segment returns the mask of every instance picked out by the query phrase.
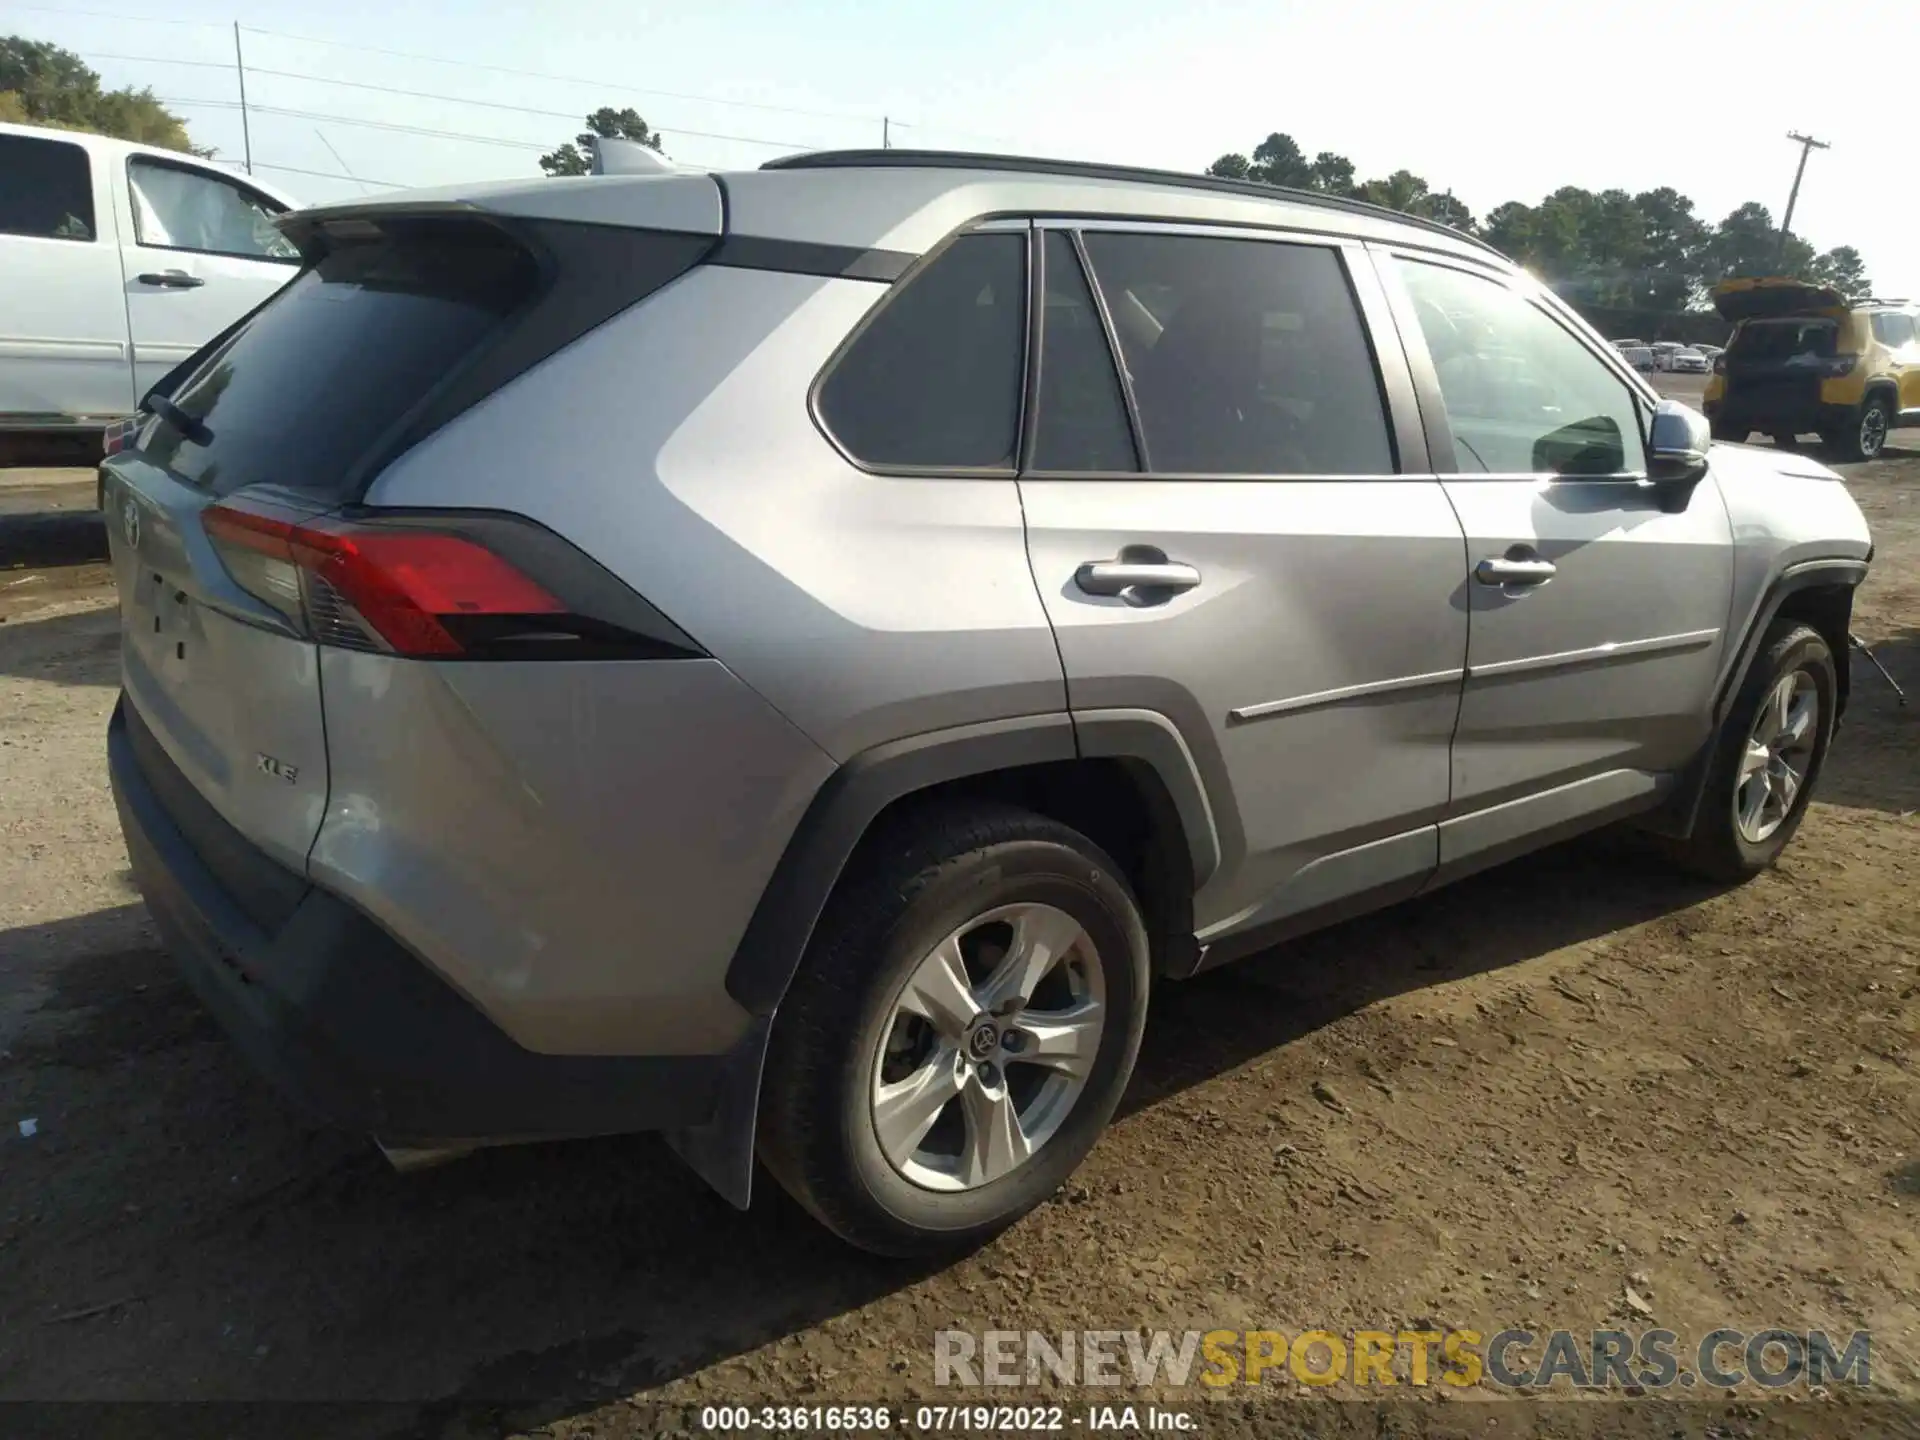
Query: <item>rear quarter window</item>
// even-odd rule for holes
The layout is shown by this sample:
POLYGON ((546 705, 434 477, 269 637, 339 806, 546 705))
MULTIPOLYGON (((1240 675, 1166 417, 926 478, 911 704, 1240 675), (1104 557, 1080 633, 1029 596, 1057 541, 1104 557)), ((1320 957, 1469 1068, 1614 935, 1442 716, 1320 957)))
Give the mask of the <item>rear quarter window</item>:
POLYGON ((821 423, 846 452, 865 466, 880 469, 1012 470, 1019 427, 1027 313, 1026 236, 1014 233, 963 235, 899 285, 840 354, 819 385, 816 404, 821 423))

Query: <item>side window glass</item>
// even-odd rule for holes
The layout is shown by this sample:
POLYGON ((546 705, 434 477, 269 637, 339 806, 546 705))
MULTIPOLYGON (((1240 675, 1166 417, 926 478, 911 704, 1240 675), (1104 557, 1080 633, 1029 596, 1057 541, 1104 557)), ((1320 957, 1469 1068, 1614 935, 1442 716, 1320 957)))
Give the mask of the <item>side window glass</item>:
POLYGON ((1646 463, 1639 413, 1632 391, 1577 339, 1524 297, 1495 281, 1424 262, 1395 261, 1408 287, 1438 379, 1455 444, 1457 469, 1460 473, 1602 475, 1645 473, 1646 463))
POLYGON ((88 242, 97 238, 89 157, 85 149, 74 143, 0 134, 0 234, 88 242))
POLYGON ((1104 329, 1070 237, 1058 230, 1047 232, 1044 242, 1044 295, 1038 416, 1031 468, 1044 471, 1134 471, 1137 467, 1125 404, 1104 329))
POLYGON ((1111 313, 1140 414, 1148 467, 1155 472, 1239 475, 1377 475, 1394 473, 1394 459, 1378 376, 1357 306, 1338 255, 1332 248, 1220 237, 1090 232, 1083 237, 1095 277, 1111 313))
POLYGON ((1011 468, 1014 461, 1023 384, 1026 319, 1026 236, 1010 232, 962 236, 882 302, 881 308, 836 363, 819 389, 819 416, 839 443, 863 463, 878 467, 1011 468))
POLYGON ((129 185, 137 242, 146 246, 252 258, 298 261, 297 248, 271 224, 277 212, 263 200, 233 184, 206 173, 134 158, 129 163, 129 185))
POLYGON ((1881 342, 1893 348, 1900 348, 1913 343, 1915 338, 1915 326, 1912 317, 1884 311, 1873 316, 1875 330, 1881 342))

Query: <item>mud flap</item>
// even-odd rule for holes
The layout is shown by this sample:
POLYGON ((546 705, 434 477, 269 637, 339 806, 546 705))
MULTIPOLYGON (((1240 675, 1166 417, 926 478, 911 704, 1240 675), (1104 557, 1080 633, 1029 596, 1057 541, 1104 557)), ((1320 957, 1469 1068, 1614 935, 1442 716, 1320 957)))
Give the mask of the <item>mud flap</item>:
POLYGON ((718 1085, 712 1118, 700 1125, 663 1133, 668 1144, 699 1177, 735 1207, 744 1211, 749 1206, 755 1155, 755 1131, 759 1090, 772 1024, 772 1015, 755 1017, 724 1061, 724 1071, 718 1085))

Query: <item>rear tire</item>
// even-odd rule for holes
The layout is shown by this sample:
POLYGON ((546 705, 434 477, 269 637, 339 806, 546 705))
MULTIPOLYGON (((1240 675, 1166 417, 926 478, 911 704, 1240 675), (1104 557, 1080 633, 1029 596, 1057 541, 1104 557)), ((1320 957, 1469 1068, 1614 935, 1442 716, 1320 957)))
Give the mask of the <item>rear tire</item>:
POLYGON ((1840 460, 1848 462, 1876 460, 1884 448, 1892 423, 1893 414, 1891 404, 1882 396, 1876 395, 1868 398, 1860 407, 1849 424, 1829 437, 1829 446, 1840 460))
POLYGON ((1149 983, 1147 932, 1119 868, 1087 836, 1044 817, 999 803, 961 802, 902 813, 868 838, 831 896, 776 1019, 765 1070, 757 1140, 761 1162, 793 1197, 846 1242, 874 1253, 903 1257, 959 1252, 976 1247, 1048 1198, 1084 1158, 1106 1126, 1131 1074, 1144 1024, 1149 983))
POLYGON ((1793 449, 1797 443, 1797 435, 1784 433, 1774 433, 1770 437, 1775 447, 1783 449, 1793 449))
POLYGON ((1837 683, 1834 658, 1826 641, 1812 628, 1795 620, 1776 620, 1768 631, 1712 744, 1707 777, 1691 833, 1663 847, 1683 867, 1713 880, 1741 882, 1771 866, 1799 828, 1825 758, 1833 731, 1837 683), (1804 734, 1790 734, 1802 713, 1806 715, 1804 734))

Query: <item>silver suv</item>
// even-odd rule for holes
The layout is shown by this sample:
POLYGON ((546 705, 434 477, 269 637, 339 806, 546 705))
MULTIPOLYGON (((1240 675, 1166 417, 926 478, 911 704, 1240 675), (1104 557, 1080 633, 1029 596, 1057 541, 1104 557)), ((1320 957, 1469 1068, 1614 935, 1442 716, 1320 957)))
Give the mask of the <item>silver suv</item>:
POLYGON ((107 744, 133 871, 189 980, 257 1063, 321 1116, 371 1134, 403 1161, 509 1140, 656 1129, 723 1195, 744 1206, 756 1159, 838 1235, 882 1253, 973 1245, 1048 1196, 1093 1146, 1130 1077, 1152 987, 1601 824, 1631 817, 1691 866, 1731 881, 1770 864, 1797 827, 1847 695, 1847 618, 1872 547, 1837 475, 1798 455, 1709 444, 1704 417, 1660 400, 1611 347, 1524 273, 1451 230, 1347 201, 1171 174, 1004 158, 892 151, 809 155, 746 173, 582 177, 395 197, 284 217, 306 261, 296 280, 167 378, 102 478, 123 613, 123 691, 107 744))

